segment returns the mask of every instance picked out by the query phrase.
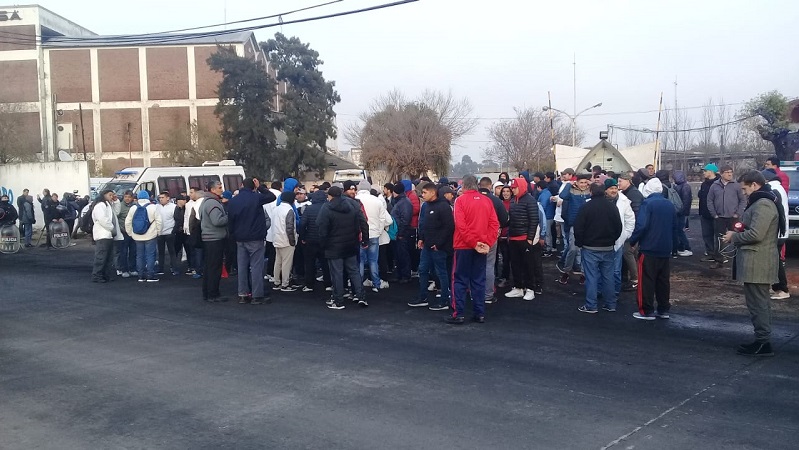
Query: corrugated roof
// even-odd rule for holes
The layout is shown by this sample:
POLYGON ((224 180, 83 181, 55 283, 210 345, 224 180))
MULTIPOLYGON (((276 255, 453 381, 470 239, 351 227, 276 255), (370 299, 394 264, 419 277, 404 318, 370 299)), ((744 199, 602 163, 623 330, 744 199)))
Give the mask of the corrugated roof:
POLYGON ((253 31, 243 32, 213 32, 182 34, 172 34, 168 33, 137 35, 100 36, 82 37, 58 36, 43 39, 42 47, 50 48, 121 47, 155 46, 172 45, 207 45, 247 43, 253 36, 253 31))

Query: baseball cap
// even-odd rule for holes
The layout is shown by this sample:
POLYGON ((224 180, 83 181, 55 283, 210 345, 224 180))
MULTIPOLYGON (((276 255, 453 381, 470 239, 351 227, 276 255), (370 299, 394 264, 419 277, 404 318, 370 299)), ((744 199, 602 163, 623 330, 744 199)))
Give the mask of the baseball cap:
POLYGON ((712 164, 708 164, 702 169, 705 171, 711 171, 715 173, 718 173, 719 170, 717 166, 716 165, 711 163, 712 164))

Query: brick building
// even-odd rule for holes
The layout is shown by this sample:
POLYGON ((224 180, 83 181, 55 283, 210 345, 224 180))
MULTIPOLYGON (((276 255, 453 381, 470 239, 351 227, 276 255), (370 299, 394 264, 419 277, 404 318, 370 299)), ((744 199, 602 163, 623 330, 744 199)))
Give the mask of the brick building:
MULTIPOLYGON (((0 7, 0 101, 5 112, 10 111, 32 148, 40 149, 43 160, 56 160, 60 149, 69 152, 76 159, 94 160, 97 173, 107 173, 128 166, 157 166, 163 164, 162 153, 165 141, 171 133, 194 122, 207 129, 218 129, 218 121, 213 112, 218 100, 215 92, 222 75, 211 70, 205 61, 221 45, 230 45, 240 55, 263 61, 268 72, 274 75, 253 33, 249 32, 210 36, 198 34, 143 36, 100 36, 44 8, 35 6, 0 7)), ((280 110, 279 95, 274 106, 280 110)))

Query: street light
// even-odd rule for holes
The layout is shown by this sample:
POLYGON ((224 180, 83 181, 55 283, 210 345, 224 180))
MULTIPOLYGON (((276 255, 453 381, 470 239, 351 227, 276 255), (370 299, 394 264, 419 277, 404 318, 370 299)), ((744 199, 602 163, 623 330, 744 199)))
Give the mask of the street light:
POLYGON ((570 119, 572 124, 572 146, 574 147, 576 144, 576 118, 587 111, 596 108, 601 107, 602 103, 600 102, 581 111, 575 115, 571 115, 564 111, 554 108, 547 106, 543 106, 543 111, 553 111, 564 115, 570 119))

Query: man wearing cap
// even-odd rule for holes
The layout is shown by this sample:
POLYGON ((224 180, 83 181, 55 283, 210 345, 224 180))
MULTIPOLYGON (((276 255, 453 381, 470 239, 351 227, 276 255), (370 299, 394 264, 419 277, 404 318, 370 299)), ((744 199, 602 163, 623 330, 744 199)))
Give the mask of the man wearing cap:
POLYGON ((159 281, 155 274, 155 269, 157 249, 157 238, 160 232, 162 225, 162 219, 155 206, 150 201, 149 193, 145 190, 140 190, 137 196, 138 201, 136 205, 130 209, 125 221, 125 227, 128 235, 135 241, 136 247, 136 266, 140 282, 155 282, 159 281), (133 220, 139 208, 145 208, 149 225, 148 229, 143 233, 135 233, 133 227, 133 220))
MULTIPOLYGON (((629 200, 631 208, 634 214, 635 218, 637 218, 641 205, 644 199, 641 193, 632 181, 632 175, 629 171, 619 175, 617 183, 620 193, 629 200)), ((634 247, 627 240, 624 245, 623 256, 623 268, 622 273, 628 273, 627 283, 623 286, 623 290, 628 291, 633 291, 637 289, 639 276, 638 269, 634 247)))
POLYGON ((317 219, 319 237, 329 264, 331 280, 333 285, 333 297, 328 303, 328 308, 336 310, 344 309, 344 280, 345 274, 349 278, 354 297, 358 299, 360 306, 364 307, 368 306, 365 298, 357 261, 358 248, 369 248, 369 225, 354 201, 343 197, 343 189, 333 186, 328 191, 329 202, 324 204, 317 219))
MULTIPOLYGON (((740 183, 733 180, 733 168, 728 165, 721 167, 720 179, 716 180, 710 187, 707 198, 708 211, 714 220, 714 236, 723 236, 726 232, 734 229, 734 225, 745 209, 746 199, 741 189, 740 183)), ((723 268, 728 259, 719 252, 721 244, 718 239, 714 239, 715 243, 714 251, 715 263, 709 267, 715 269, 723 268)))
POLYGON ((374 292, 378 292, 379 289, 385 289, 389 287, 388 283, 381 280, 379 268, 379 244, 380 236, 386 227, 390 225, 392 220, 390 215, 387 210, 385 202, 371 194, 371 184, 366 180, 361 180, 357 186, 357 193, 355 197, 361 204, 364 211, 369 229, 368 238, 369 245, 367 249, 361 249, 360 254, 360 263, 359 272, 363 280, 364 276, 366 263, 369 265, 370 279, 364 279, 364 285, 371 287, 374 292))
MULTIPOLYGON (((618 211, 622 226, 622 232, 614 244, 614 264, 613 269, 615 293, 617 298, 621 291, 622 273, 622 263, 624 259, 625 247, 629 247, 628 241, 635 227, 635 213, 632 208, 631 201, 619 190, 617 180, 609 177, 605 182, 605 194, 607 199, 615 206, 618 211)), ((637 269, 632 279, 637 283, 637 269)), ((633 266, 635 266, 634 259, 633 266)))
POLYGON ((705 256, 700 261, 707 262, 715 260, 715 253, 716 239, 714 235, 714 220, 708 208, 708 203, 707 199, 710 188, 720 177, 718 175, 718 167, 714 164, 707 164, 703 169, 703 181, 698 192, 700 222, 705 250, 705 256))

